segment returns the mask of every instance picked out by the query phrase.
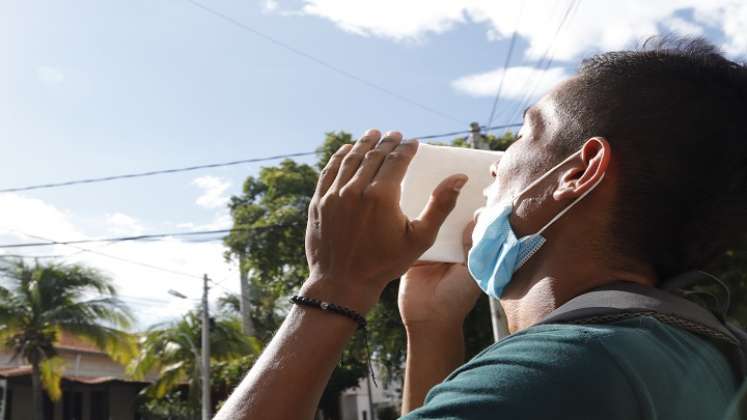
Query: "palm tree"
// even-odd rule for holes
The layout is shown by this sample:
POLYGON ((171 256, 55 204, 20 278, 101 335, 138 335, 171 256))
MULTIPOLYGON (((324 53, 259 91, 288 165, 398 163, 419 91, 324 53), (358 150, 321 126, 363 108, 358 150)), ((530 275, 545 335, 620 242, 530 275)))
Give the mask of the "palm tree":
POLYGON ((64 331, 92 344, 109 354, 114 360, 125 363, 135 354, 136 348, 134 339, 121 329, 129 328, 132 317, 124 303, 117 298, 116 290, 109 279, 96 270, 79 265, 69 265, 54 263, 42 264, 36 261, 31 265, 20 259, 2 263, 0 267, 0 343, 13 350, 14 358, 21 357, 32 366, 33 420, 43 419, 42 408, 43 388, 52 400, 57 400, 61 395, 60 383, 64 367, 64 360, 58 356, 55 346, 64 331))
MULTIPOLYGON (((175 322, 158 324, 150 328, 141 339, 139 356, 132 360, 128 370, 135 378, 142 378, 153 372, 157 372, 159 378, 145 390, 147 397, 161 399, 181 385, 188 385, 189 405, 194 416, 199 411, 200 393, 200 367, 198 362, 201 352, 201 319, 199 311, 190 311, 182 318, 175 322)), ((260 351, 256 340, 243 334, 240 320, 236 317, 223 317, 211 323, 209 336, 211 360, 218 361, 226 361, 260 351)))

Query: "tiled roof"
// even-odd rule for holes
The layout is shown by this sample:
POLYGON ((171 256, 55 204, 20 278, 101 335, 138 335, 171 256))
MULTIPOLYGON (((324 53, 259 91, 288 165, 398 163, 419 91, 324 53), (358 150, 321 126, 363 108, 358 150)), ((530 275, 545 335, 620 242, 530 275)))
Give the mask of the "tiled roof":
POLYGON ((58 342, 55 346, 56 348, 60 349, 78 351, 91 353, 95 353, 106 354, 94 345, 75 336, 70 333, 63 331, 58 342))
MULTIPOLYGON (((131 380, 112 376, 79 376, 63 374, 63 379, 70 381, 87 384, 100 384, 110 382, 148 383, 144 381, 131 380)), ((32 369, 29 365, 14 367, 0 368, 0 378, 10 378, 31 375, 32 369)))
POLYGON ((0 377, 6 378, 26 375, 31 373, 31 366, 20 366, 18 367, 14 367, 0 368, 0 377))

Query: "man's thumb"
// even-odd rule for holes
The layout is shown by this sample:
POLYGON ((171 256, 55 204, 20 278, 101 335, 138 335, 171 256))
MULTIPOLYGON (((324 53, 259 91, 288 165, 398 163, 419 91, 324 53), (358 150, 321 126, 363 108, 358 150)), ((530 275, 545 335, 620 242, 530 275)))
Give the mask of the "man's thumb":
POLYGON ((444 180, 436 187, 432 193, 429 201, 421 213, 413 222, 413 232, 418 242, 422 243, 426 246, 430 246, 435 239, 439 229, 456 204, 460 191, 469 178, 463 174, 457 174, 449 177, 444 180))

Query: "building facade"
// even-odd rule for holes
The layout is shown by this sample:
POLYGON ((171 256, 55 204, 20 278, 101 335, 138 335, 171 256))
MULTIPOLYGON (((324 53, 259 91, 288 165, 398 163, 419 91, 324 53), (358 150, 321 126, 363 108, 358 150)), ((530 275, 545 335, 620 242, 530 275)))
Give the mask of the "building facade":
MULTIPOLYGON (((127 378, 123 366, 95 347, 64 332, 56 348, 59 356, 66 360, 61 387, 63 392, 62 398, 54 402, 44 395, 44 408, 45 420, 137 420, 137 394, 149 383, 136 381, 127 378)), ((0 420, 26 420, 32 417, 31 367, 19 358, 13 359, 13 353, 5 348, 0 351, 0 420)))
POLYGON ((367 378, 362 378, 357 387, 349 389, 343 392, 340 398, 340 412, 342 420, 386 420, 376 417, 376 412, 383 407, 393 407, 398 413, 401 402, 401 387, 398 383, 396 386, 392 383, 382 383, 383 374, 377 373, 377 386, 370 382, 371 388, 371 403, 369 406, 369 391, 368 393, 369 382, 367 378), (374 412, 372 417, 371 406, 374 412))

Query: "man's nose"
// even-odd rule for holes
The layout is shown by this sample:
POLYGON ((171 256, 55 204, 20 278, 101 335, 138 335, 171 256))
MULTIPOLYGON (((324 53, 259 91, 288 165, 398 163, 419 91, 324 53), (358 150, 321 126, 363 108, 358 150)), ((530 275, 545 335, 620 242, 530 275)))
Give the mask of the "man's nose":
POLYGON ((496 177, 497 173, 498 160, 490 166, 490 175, 494 178, 496 177))

